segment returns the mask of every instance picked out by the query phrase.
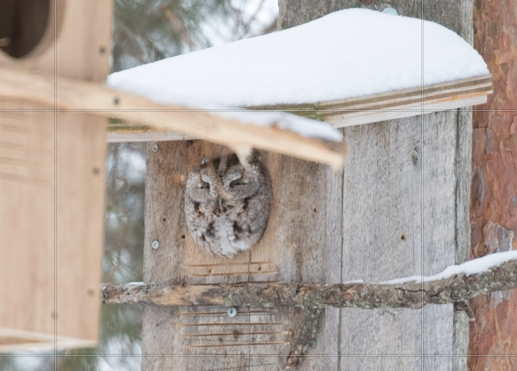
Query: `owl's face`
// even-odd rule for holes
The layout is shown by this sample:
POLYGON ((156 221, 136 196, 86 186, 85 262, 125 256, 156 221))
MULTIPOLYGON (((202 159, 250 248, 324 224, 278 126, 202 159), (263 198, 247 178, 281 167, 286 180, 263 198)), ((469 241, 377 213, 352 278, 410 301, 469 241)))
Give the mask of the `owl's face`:
POLYGON ((259 178, 260 172, 256 165, 252 165, 250 169, 247 172, 240 163, 232 166, 222 175, 221 180, 225 189, 238 200, 254 195, 257 191, 261 183, 259 178))
POLYGON ((193 201, 198 202, 204 202, 212 200, 217 200, 218 196, 215 183, 206 165, 202 165, 191 172, 188 177, 187 184, 187 191, 188 195, 193 201))
MULTIPOLYGON (((219 203, 226 203, 230 202, 228 195, 229 194, 238 200, 253 196, 258 190, 263 181, 264 174, 262 174, 258 163, 252 163, 250 168, 247 172, 239 162, 228 163, 229 168, 219 169, 220 159, 215 159, 212 164, 206 163, 194 169, 189 175, 187 182, 187 192, 189 197, 196 202, 219 201, 219 203), (213 166, 216 174, 210 170, 209 166, 213 166), (219 181, 214 178, 214 175, 218 177, 219 181)), ((230 158, 230 161, 234 159, 230 158)))
POLYGON ((269 213, 272 194, 271 181, 266 169, 260 162, 258 157, 254 156, 249 162, 250 168, 246 169, 239 163, 238 158, 234 155, 227 158, 222 157, 203 164, 190 172, 186 185, 185 202, 185 211, 188 227, 197 244, 212 254, 231 257, 236 253, 249 249, 259 241, 266 227, 269 213))

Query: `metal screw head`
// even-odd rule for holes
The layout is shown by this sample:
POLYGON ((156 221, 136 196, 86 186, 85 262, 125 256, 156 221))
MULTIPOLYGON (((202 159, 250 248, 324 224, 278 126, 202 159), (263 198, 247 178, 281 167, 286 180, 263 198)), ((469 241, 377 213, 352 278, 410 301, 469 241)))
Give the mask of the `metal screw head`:
POLYGON ((227 311, 227 315, 232 318, 236 316, 237 314, 237 309, 234 307, 230 307, 227 311))
POLYGON ((315 348, 317 344, 317 343, 316 339, 311 339, 309 343, 309 345, 311 348, 315 348))
POLYGON ((152 149, 153 152, 157 152, 159 148, 158 144, 154 143, 156 144, 153 144, 152 149))
POLYGON ((152 248, 156 250, 157 249, 159 248, 159 242, 158 240, 154 240, 152 243, 152 248))
POLYGON ((387 7, 381 12, 388 14, 394 15, 398 15, 398 13, 396 9, 392 7, 387 7))

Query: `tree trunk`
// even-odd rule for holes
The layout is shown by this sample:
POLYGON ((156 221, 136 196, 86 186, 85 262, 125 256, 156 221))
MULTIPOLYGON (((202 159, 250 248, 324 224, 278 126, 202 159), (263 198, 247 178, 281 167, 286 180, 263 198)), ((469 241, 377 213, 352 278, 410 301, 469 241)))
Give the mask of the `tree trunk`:
MULTIPOLYGON (((517 245, 517 200, 515 196, 517 184, 517 171, 515 164, 517 137, 516 133, 517 117, 515 111, 517 104, 516 84, 517 76, 517 65, 515 61, 517 50, 517 9, 515 1, 505 0, 494 2, 476 0, 474 12, 474 46, 486 61, 494 80, 494 93, 490 95, 487 104, 477 107, 474 117, 473 151, 472 206, 471 216, 472 228, 472 257, 478 257, 497 252, 515 249, 517 245)), ((471 304, 476 320, 470 324, 469 367, 470 371, 517 369, 517 360, 514 356, 517 352, 517 329, 515 309, 517 305, 517 290, 494 293, 472 300, 471 304)))

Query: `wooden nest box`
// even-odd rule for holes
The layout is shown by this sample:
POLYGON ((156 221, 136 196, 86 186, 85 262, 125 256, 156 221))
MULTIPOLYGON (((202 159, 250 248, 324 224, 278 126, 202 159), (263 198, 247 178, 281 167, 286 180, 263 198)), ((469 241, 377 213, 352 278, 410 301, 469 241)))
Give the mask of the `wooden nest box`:
POLYGON ((326 121, 341 130, 350 150, 345 167, 335 172, 317 163, 310 163, 268 152, 262 156, 273 183, 273 197, 267 230, 256 246, 230 260, 206 254, 189 235, 183 208, 186 176, 205 158, 215 158, 225 153, 225 148, 201 141, 185 141, 184 132, 150 128, 128 128, 123 125, 110 125, 108 141, 164 141, 148 146, 144 262, 144 284, 160 287, 162 304, 176 307, 148 306, 144 312, 142 338, 143 370, 166 369, 198 370, 206 367, 208 354, 213 369, 279 369, 298 365, 304 370, 365 369, 400 370, 420 369, 424 361, 434 369, 454 369, 467 355, 468 318, 450 305, 430 306, 420 309, 390 309, 326 308, 319 325, 316 314, 296 308, 277 307, 237 308, 237 316, 229 316, 223 307, 209 306, 202 300, 183 307, 187 292, 176 295, 158 285, 186 285, 194 291, 205 285, 256 284, 257 290, 267 291, 277 283, 296 285, 329 284, 358 280, 377 282, 416 275, 434 275, 449 266, 468 260, 470 243, 469 216, 471 165, 471 105, 485 103, 491 91, 491 77, 483 60, 467 41, 473 26, 460 6, 448 12, 438 6, 422 17, 435 20, 454 30, 420 19, 422 15, 402 1, 390 1, 409 19, 362 9, 347 9, 296 27, 292 27, 321 16, 305 0, 281 0, 279 24, 290 29, 160 61, 111 75, 107 84, 127 92, 157 95, 164 100, 180 92, 210 102, 204 108, 235 106, 270 112, 280 110, 326 121), (378 357, 374 355, 403 355, 427 355, 423 357, 378 357), (152 357, 156 354, 169 354, 175 357, 152 357), (462 19, 461 27, 451 21, 462 19), (156 240, 160 248, 151 247, 156 240))
MULTIPOLYGON (((0 221, 0 279, 3 283, 0 293, 0 352, 41 349, 95 346, 99 336, 99 303, 103 242, 105 185, 106 119, 84 113, 54 111, 54 97, 60 93, 60 86, 53 83, 46 103, 34 102, 26 91, 26 98, 10 96, 11 86, 4 84, 0 107, 0 221)), ((12 0, 3 2, 0 14, 0 67, 12 76, 18 72, 41 73, 51 81, 58 76, 90 81, 104 81, 109 71, 109 58, 112 9, 109 1, 12 0)))

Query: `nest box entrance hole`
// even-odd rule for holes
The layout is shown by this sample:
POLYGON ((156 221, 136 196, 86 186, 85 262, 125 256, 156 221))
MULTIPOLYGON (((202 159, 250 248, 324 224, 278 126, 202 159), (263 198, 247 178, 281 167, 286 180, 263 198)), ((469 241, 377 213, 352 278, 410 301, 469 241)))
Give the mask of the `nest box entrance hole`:
POLYGON ((0 49, 13 58, 17 59, 36 54, 44 50, 52 44, 56 36, 55 27, 59 30, 59 26, 63 17, 64 0, 56 4, 56 0, 0 0, 0 49))

